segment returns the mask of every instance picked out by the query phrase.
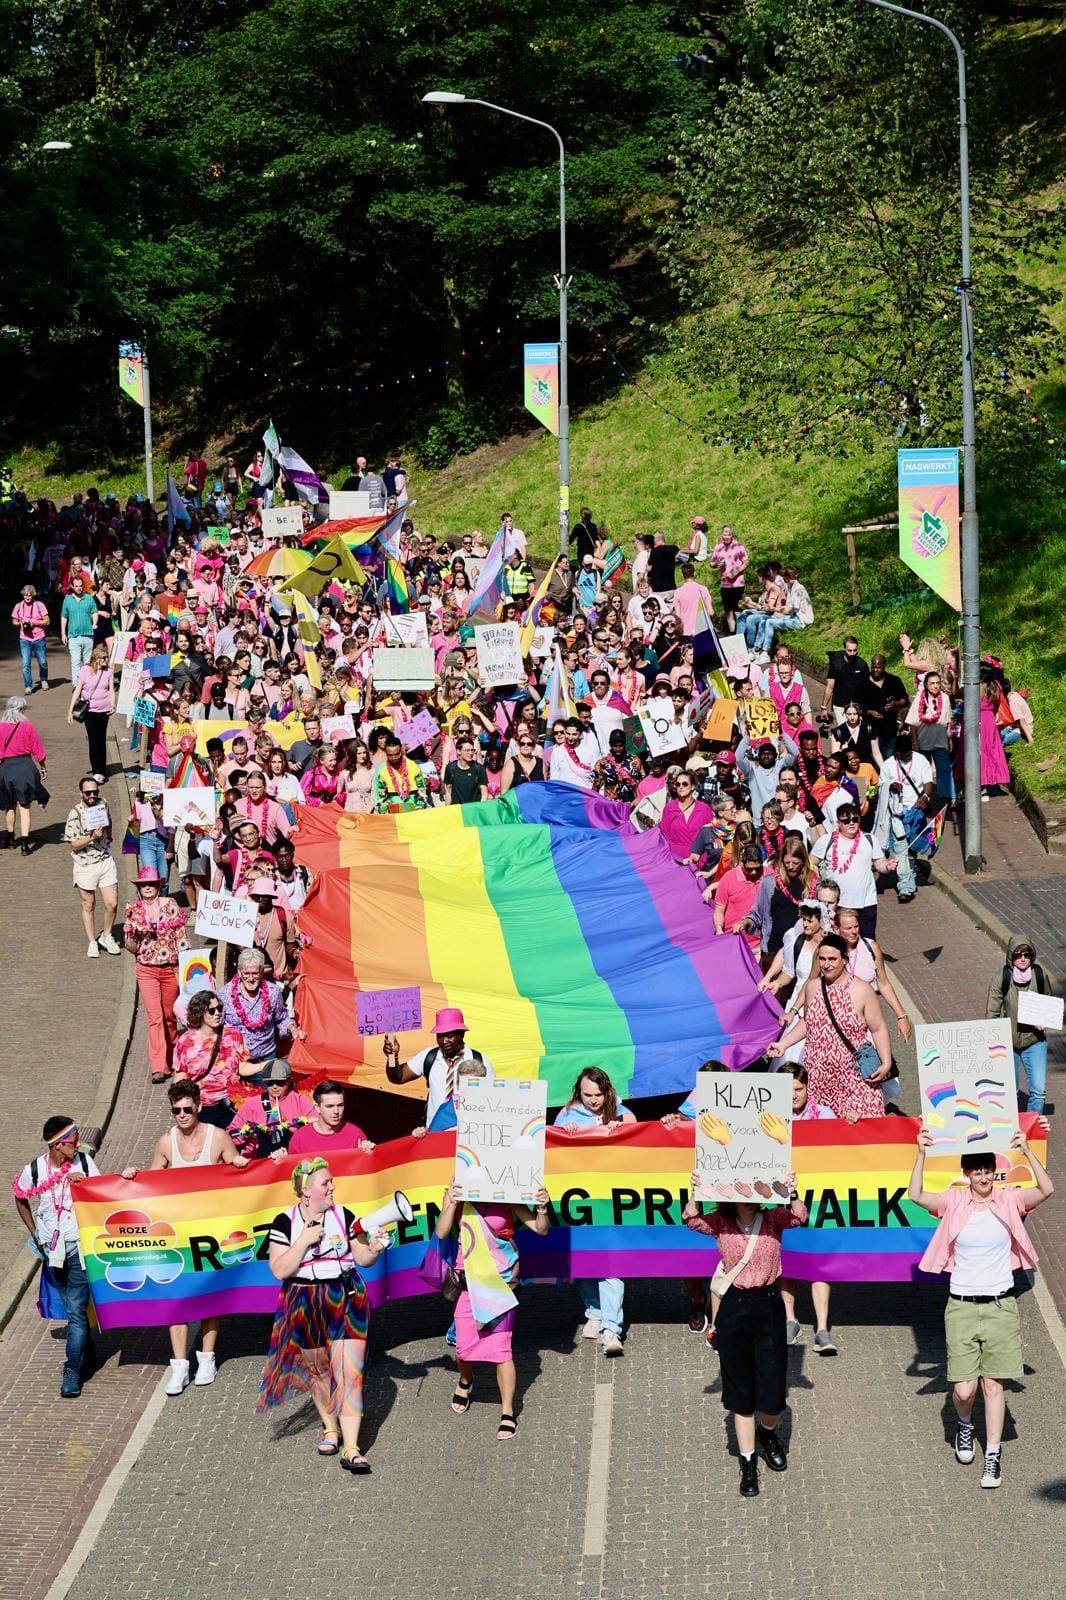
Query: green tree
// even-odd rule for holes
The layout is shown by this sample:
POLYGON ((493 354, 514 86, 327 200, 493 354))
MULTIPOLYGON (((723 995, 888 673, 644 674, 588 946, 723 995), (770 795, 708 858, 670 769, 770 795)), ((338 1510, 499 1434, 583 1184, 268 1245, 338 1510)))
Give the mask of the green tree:
MULTIPOLYGON (((689 314, 673 335, 677 354, 715 397, 706 425, 727 437, 771 449, 853 451, 899 438, 911 445, 954 438, 960 423, 959 209, 956 65, 949 43, 925 28, 858 5, 827 8, 820 0, 791 0, 765 9, 761 31, 747 33, 741 73, 720 83, 714 107, 698 127, 681 129, 677 159, 679 205, 662 242, 689 314)), ((1061 235, 1061 220, 1029 196, 1033 140, 1013 132, 1002 116, 1000 81, 982 19, 957 0, 943 0, 936 13, 958 31, 967 50, 971 92, 977 388, 983 452, 1015 453, 1019 435, 1019 406, 1000 374, 1045 371, 1054 336, 1043 299, 1020 279, 1019 265, 1048 254, 1061 235)))

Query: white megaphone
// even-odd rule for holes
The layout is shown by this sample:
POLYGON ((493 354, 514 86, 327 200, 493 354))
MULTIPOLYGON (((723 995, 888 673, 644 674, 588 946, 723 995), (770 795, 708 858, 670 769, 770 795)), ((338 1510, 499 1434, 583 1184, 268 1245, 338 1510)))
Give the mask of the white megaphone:
POLYGON ((392 1200, 359 1219, 359 1228, 369 1239, 379 1230, 400 1222, 409 1223, 413 1220, 413 1208, 407 1196, 401 1191, 395 1191, 392 1200))

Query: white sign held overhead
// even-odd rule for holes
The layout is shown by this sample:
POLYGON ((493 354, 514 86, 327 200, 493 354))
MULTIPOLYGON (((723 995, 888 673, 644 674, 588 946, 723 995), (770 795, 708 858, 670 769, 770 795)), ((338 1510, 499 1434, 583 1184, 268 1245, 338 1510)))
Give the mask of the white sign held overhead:
POLYGON ((515 685, 523 681, 525 676, 519 638, 519 625, 514 621, 475 626, 475 635, 479 675, 485 686, 490 688, 515 685))

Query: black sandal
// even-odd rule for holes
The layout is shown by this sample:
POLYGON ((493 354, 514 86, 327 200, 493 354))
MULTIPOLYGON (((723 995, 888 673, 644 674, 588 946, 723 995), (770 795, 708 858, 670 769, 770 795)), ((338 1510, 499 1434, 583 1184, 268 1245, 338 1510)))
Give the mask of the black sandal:
POLYGON ((517 1421, 513 1413, 501 1413, 497 1436, 498 1442, 514 1438, 517 1432, 517 1421))
POLYGON ((339 1459, 341 1468, 354 1475, 369 1475, 372 1470, 370 1464, 358 1449, 351 1453, 342 1452, 339 1459))
POLYGON ((466 1382, 459 1379, 451 1400, 451 1408, 458 1414, 464 1414, 469 1408, 472 1402, 473 1380, 466 1382))

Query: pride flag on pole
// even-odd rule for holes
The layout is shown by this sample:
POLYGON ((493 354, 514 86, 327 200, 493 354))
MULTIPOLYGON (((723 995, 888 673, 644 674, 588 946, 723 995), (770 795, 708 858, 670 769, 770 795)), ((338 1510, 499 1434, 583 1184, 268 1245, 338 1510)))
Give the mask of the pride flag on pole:
POLYGON ((467 615, 471 621, 480 616, 484 621, 495 621, 503 594, 503 567, 512 552, 505 529, 501 527, 497 533, 480 572, 469 603, 467 615))

